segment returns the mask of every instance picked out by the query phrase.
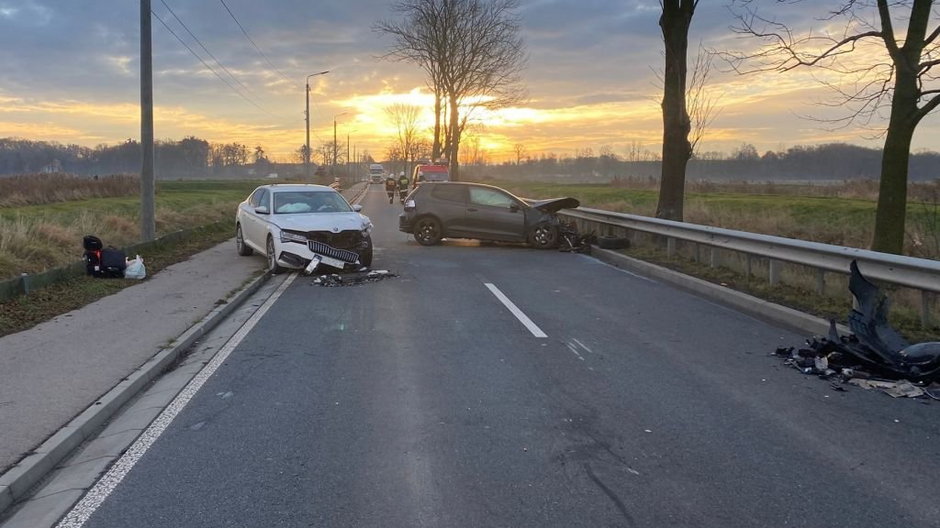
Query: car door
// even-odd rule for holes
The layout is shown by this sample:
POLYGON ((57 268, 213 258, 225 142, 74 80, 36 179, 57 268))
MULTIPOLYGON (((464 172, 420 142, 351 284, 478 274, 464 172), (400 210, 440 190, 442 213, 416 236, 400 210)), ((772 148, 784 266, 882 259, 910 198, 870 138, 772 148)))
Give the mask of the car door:
POLYGON ((265 206, 270 212, 270 193, 268 189, 260 188, 255 191, 251 196, 247 204, 242 205, 247 208, 242 215, 244 219, 242 224, 243 234, 248 242, 259 251, 265 251, 266 237, 267 232, 266 227, 270 214, 259 214, 255 211, 258 207, 265 206))
POLYGON ((498 189, 483 187, 470 186, 466 220, 468 230, 472 233, 474 238, 510 241, 525 240, 525 214, 522 206, 510 195, 498 189))
POLYGON ((430 189, 429 196, 429 206, 426 211, 432 214, 441 221, 443 236, 450 236, 454 237, 465 236, 467 229, 466 221, 467 197, 467 186, 463 185, 435 184, 428 184, 430 189))

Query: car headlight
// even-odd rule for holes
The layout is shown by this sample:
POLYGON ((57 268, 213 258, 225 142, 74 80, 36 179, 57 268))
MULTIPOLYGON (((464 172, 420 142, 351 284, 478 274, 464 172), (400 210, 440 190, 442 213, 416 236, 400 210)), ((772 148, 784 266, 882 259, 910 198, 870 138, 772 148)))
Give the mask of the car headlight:
POLYGON ((370 235, 373 228, 373 224, 371 222, 369 223, 364 225, 361 231, 362 235, 362 236, 366 237, 370 235))
POLYGON ((306 244, 307 240, 306 236, 282 230, 280 232, 280 240, 282 243, 291 242, 306 244))

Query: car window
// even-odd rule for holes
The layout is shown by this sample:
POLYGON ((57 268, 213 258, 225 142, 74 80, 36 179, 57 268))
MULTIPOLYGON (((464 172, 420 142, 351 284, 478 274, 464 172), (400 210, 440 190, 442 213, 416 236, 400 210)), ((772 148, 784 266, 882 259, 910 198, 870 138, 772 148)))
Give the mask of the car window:
POLYGON ((255 207, 259 207, 261 203, 261 199, 264 193, 265 189, 261 188, 255 190, 249 198, 249 202, 250 206, 255 207))
POLYGON ((270 198, 270 193, 268 189, 261 189, 261 193, 259 197, 258 207, 269 207, 270 203, 269 196, 270 198))
POLYGON ((476 187, 470 187, 470 201, 472 204, 486 206, 505 208, 507 209, 515 202, 511 197, 506 194, 496 190, 492 189, 476 187))
POLYGON ((434 185, 431 189, 431 196, 437 199, 455 202, 466 203, 467 199, 466 194, 466 187, 462 185, 434 185))
POLYGON ((353 210, 340 194, 330 191, 282 191, 274 193, 274 214, 324 213, 339 212, 349 212, 353 210))

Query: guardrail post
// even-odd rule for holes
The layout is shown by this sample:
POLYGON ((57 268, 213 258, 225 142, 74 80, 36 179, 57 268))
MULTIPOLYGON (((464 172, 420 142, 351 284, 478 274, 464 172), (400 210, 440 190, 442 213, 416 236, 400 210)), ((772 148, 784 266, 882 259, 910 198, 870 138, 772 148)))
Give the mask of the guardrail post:
POLYGON ((769 284, 772 286, 776 285, 780 280, 780 276, 782 271, 782 262, 774 259, 769 259, 769 284))
POLYGON ((676 256, 676 247, 677 246, 676 239, 670 236, 667 240, 667 257, 671 258, 676 256))
POLYGON ((817 294, 823 295, 825 292, 825 271, 821 269, 816 269, 816 290, 817 294))
POLYGON ((718 268, 720 263, 719 253, 717 248, 712 247, 710 250, 710 268, 718 268))
POLYGON ((752 262, 753 258, 751 254, 747 254, 746 257, 746 265, 745 263, 746 271, 746 278, 749 279, 752 275, 752 262))
POLYGON ((921 290, 921 324, 923 329, 929 328, 931 321, 929 309, 930 305, 930 293, 924 290, 921 290))
POLYGON ((20 278, 21 276, 22 289, 24 295, 29 295, 30 291, 30 276, 27 272, 22 272, 20 278))

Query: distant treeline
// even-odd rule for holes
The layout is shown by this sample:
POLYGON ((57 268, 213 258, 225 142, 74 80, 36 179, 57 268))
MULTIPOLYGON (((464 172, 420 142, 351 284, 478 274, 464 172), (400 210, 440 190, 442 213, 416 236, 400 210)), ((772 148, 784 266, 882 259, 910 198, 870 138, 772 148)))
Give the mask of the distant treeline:
MULTIPOLYGON (((36 141, 13 138, 0 138, 0 175, 62 172, 81 175, 140 173, 142 150, 139 141, 130 139, 118 145, 102 145, 92 148, 75 145, 64 145, 54 142, 36 141)), ((226 144, 216 144, 194 137, 188 137, 179 141, 165 140, 155 142, 154 165, 159 178, 197 178, 232 173, 234 169, 250 167, 265 171, 269 162, 261 146, 252 149, 236 143, 226 144)))
MULTIPOLYGON (((688 165, 687 178, 691 180, 736 181, 823 181, 876 180, 880 178, 881 150, 839 143, 814 146, 796 146, 783 151, 767 151, 761 156, 752 145, 745 145, 729 155, 710 153, 692 159, 688 165)), ((498 178, 547 179, 602 182, 619 178, 634 179, 659 179, 662 164, 649 153, 631 159, 608 152, 595 156, 588 151, 573 157, 560 157, 550 154, 497 165, 468 165, 469 174, 498 178)), ((930 181, 940 179, 940 152, 912 152, 909 169, 910 181, 930 181)))
MULTIPOLYGON (((687 178, 691 180, 734 181, 822 181, 877 180, 880 174, 881 150, 839 143, 814 146, 795 146, 785 150, 760 153, 751 145, 745 144, 730 154, 708 152, 694 157, 688 165, 687 178)), ((619 179, 659 179, 661 162, 648 151, 634 150, 626 156, 617 155, 608 148, 602 148, 598 156, 590 149, 580 150, 574 157, 544 154, 501 164, 464 162, 468 178, 530 179, 603 182, 619 179)), ((141 144, 131 139, 117 145, 100 145, 94 148, 12 138, 0 138, 0 175, 62 172, 79 175, 138 174, 140 170, 141 144)), ((271 164, 261 146, 251 148, 237 143, 215 144, 193 136, 178 141, 166 140, 155 142, 155 169, 158 177, 163 179, 261 176, 273 172, 280 172, 283 177, 300 170, 299 164, 271 164)), ((940 153, 929 151, 911 154, 909 177, 911 181, 931 181, 940 179, 940 153)))

